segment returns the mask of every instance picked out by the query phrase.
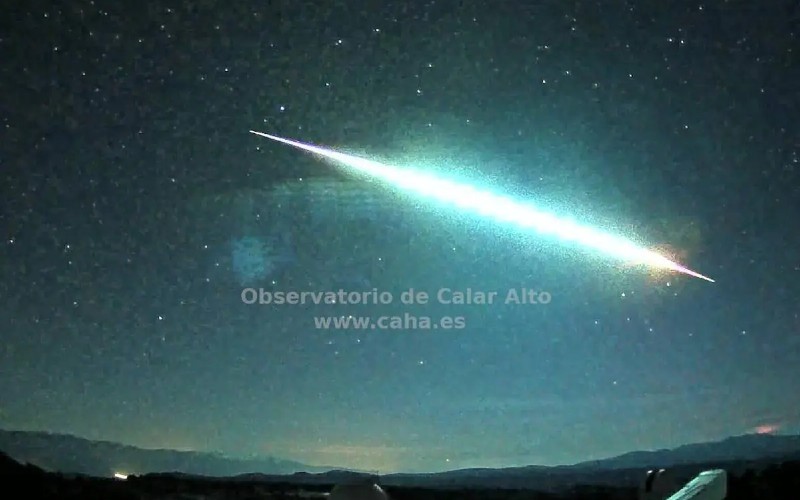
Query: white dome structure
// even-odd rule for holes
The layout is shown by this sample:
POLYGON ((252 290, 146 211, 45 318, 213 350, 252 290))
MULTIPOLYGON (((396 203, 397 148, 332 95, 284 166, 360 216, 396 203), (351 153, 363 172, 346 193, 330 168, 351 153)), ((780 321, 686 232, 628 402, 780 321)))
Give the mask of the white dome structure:
POLYGON ((373 483, 352 483, 350 484, 340 484, 333 488, 328 498, 330 500, 389 500, 389 496, 377 485, 373 483))

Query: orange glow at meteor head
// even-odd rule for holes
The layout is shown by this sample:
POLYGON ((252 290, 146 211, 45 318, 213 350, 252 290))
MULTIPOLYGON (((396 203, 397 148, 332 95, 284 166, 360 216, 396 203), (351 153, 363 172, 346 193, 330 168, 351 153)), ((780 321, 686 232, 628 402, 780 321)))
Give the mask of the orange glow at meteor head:
MULTIPOLYGON (((651 248, 652 251, 667 258, 671 261, 677 263, 686 261, 688 254, 687 250, 680 249, 668 244, 659 244, 651 248)), ((647 282, 653 284, 668 281, 670 277, 674 276, 675 270, 662 267, 651 267, 647 267, 647 282)), ((642 267, 641 262, 629 260, 622 264, 622 268, 627 268, 642 267)))

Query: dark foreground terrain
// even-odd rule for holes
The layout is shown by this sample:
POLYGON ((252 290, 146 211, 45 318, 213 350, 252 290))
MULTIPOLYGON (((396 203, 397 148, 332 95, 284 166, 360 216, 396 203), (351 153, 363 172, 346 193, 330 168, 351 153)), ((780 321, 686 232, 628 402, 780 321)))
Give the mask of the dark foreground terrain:
MULTIPOLYGON (((333 486, 324 484, 299 486, 287 483, 266 483, 254 481, 205 479, 164 476, 130 477, 126 480, 83 477, 69 477, 44 471, 34 466, 20 464, 6 455, 0 453, 0 479, 4 487, 2 499, 75 499, 136 500, 185 499, 201 500, 212 499, 273 499, 324 498, 333 486)), ((461 500, 542 499, 637 499, 636 489, 605 486, 585 486, 573 488, 568 492, 560 494, 521 490, 477 489, 431 489, 404 487, 385 487, 393 500, 420 500, 457 499, 461 500)), ((800 497, 800 461, 790 461, 757 470, 750 470, 729 476, 729 500, 745 499, 794 500, 800 497)))

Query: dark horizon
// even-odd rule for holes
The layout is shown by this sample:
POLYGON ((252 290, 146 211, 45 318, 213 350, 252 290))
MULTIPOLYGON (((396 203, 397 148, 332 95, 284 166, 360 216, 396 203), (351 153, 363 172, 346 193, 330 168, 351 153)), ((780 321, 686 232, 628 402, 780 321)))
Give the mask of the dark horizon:
MULTIPOLYGON (((719 458, 712 459, 707 456, 709 447, 717 453, 726 456, 729 462, 753 462, 774 463, 792 457, 800 457, 800 434, 753 433, 727 437, 721 441, 697 443, 688 443, 667 449, 633 450, 617 455, 569 464, 542 465, 538 464, 512 464, 497 468, 476 467, 433 470, 398 470, 390 471, 354 469, 331 464, 312 464, 299 462, 272 454, 266 454, 258 456, 239 456, 204 450, 178 450, 162 448, 140 448, 129 444, 109 441, 94 441, 78 436, 46 431, 32 431, 0 429, 0 437, 4 433, 19 433, 27 436, 31 434, 42 435, 48 438, 65 438, 82 442, 92 445, 109 445, 113 447, 134 449, 138 451, 206 455, 237 462, 268 460, 271 464, 264 464, 265 467, 275 466, 275 460, 283 468, 296 466, 302 467, 295 472, 281 472, 258 470, 244 470, 232 476, 215 474, 215 477, 231 477, 250 474, 259 474, 281 476, 289 476, 299 473, 303 474, 322 475, 341 472, 384 477, 392 476, 441 474, 463 472, 474 470, 494 470, 498 472, 509 469, 520 469, 531 468, 536 469, 587 468, 602 470, 615 470, 624 468, 639 469, 656 465, 667 465, 644 462, 641 455, 652 456, 661 456, 660 461, 677 452, 691 448, 704 447, 704 451, 695 451, 698 463, 706 462, 711 463, 723 460, 719 458), (740 445, 733 453, 729 450, 723 452, 718 449, 721 444, 748 439, 759 439, 762 443, 771 438, 775 442, 785 438, 795 438, 788 447, 784 446, 777 450, 770 448, 754 451, 740 445), (624 462, 624 466, 619 464, 620 460, 636 457, 636 463, 624 462)), ((131 475, 167 473, 192 473, 182 470, 158 470, 143 472, 129 469, 125 471, 131 475)), ((11 458, 20 459, 3 449, 0 438, 0 452, 6 452, 11 458)), ((68 473, 81 472, 72 470, 60 470, 56 472, 68 473)), ((668 466, 686 465, 682 460, 668 466)), ((22 460, 38 466, 42 465, 36 461, 22 460)), ((106 461, 113 462, 114 457, 103 457, 106 461)), ((82 457, 78 456, 71 459, 80 462, 82 457)), ((69 453, 75 453, 74 449, 69 453)))

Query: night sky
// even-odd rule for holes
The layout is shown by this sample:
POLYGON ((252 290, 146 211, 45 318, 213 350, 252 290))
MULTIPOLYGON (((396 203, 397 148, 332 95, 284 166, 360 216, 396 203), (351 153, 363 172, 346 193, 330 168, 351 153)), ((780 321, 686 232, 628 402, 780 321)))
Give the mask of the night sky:
POLYGON ((460 467, 571 463, 642 449, 661 448, 752 432, 800 433, 800 44, 796 1, 753 2, 457 1, 77 2, 56 7, 45 1, 10 2, 0 24, 0 428, 59 432, 141 446, 222 452, 238 456, 267 454, 309 463, 385 471, 433 471, 460 467), (498 190, 663 250, 717 283, 651 271, 416 198, 384 192, 306 153, 247 133, 252 129, 414 166, 498 190), (412 287, 434 295, 442 287, 499 292, 524 287, 548 292, 550 303, 522 305, 246 305, 240 297, 244 286, 276 291, 377 289, 395 294, 412 287), (464 316, 465 329, 324 330, 315 328, 315 315, 387 315, 464 316), (244 242, 256 242, 258 250, 240 251, 244 242))

